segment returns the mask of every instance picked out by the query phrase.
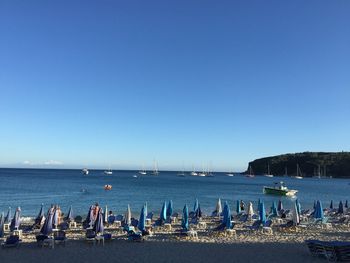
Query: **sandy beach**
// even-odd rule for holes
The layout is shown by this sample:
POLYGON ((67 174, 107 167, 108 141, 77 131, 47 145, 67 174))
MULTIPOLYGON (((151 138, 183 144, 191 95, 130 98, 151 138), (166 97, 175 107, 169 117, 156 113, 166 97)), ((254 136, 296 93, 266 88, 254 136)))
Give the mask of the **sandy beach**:
POLYGON ((1 249, 0 254, 1 262, 106 262, 217 262, 221 261, 230 262, 316 262, 326 261, 311 257, 304 243, 237 243, 229 244, 186 242, 162 242, 152 241, 141 243, 130 243, 123 240, 115 240, 102 246, 95 246, 87 244, 81 241, 74 241, 70 242, 64 247, 54 247, 56 249, 38 248, 35 243, 23 243, 19 249, 1 249))

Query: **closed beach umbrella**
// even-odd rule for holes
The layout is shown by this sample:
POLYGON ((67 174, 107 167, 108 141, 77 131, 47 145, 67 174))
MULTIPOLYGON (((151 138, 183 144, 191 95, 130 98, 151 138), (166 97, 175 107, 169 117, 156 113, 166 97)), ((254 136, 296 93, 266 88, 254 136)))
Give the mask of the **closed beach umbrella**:
POLYGON ((345 204, 345 208, 348 208, 348 200, 346 200, 345 204))
POLYGON ((342 213, 340 214, 344 213, 344 210, 342 201, 339 202, 338 213, 342 213))
POLYGON ((66 220, 70 221, 74 221, 74 217, 72 207, 72 205, 71 205, 68 212, 66 219, 66 220))
POLYGON ((252 202, 249 202, 248 207, 248 209, 247 214, 250 219, 254 214, 253 206, 252 202))
POLYGON ((52 222, 54 227, 57 228, 58 224, 58 220, 59 220, 58 216, 59 218, 58 209, 59 208, 55 207, 54 212, 53 218, 53 222, 52 222))
POLYGON ((216 210, 215 208, 216 215, 220 217, 220 216, 222 212, 222 208, 221 199, 219 198, 216 205, 216 210))
POLYGON ((93 229, 96 233, 103 233, 104 229, 103 218, 102 208, 100 208, 98 212, 97 216, 93 229))
POLYGON ((8 210, 7 214, 4 220, 5 225, 6 224, 9 224, 11 220, 11 207, 9 207, 8 210))
POLYGON ((131 212, 130 205, 128 204, 126 213, 125 217, 125 221, 126 225, 130 226, 131 224, 131 212))
POLYGON ((108 209, 106 204, 105 209, 105 211, 103 215, 104 219, 103 217, 105 223, 109 222, 108 221, 108 209))
POLYGON ((330 209, 333 209, 333 200, 331 200, 330 207, 330 209))
POLYGON ((141 210, 140 216, 138 224, 138 229, 143 232, 144 230, 145 232, 145 224, 146 218, 145 209, 145 205, 144 205, 141 210))
POLYGON ((15 212, 13 219, 11 220, 10 229, 12 231, 16 230, 14 229, 19 229, 19 228, 21 221, 20 219, 21 211, 20 207, 18 207, 15 212))
POLYGON ((324 217, 323 209, 322 206, 321 201, 317 201, 316 210, 314 214, 314 218, 319 219, 323 219, 324 217))
POLYGON ((229 205, 227 203, 226 216, 226 221, 225 226, 227 229, 231 229, 232 227, 231 217, 231 213, 229 205))
POLYGON ((167 212, 167 209, 166 202, 164 202, 161 210, 160 217, 160 218, 162 222, 165 221, 166 221, 167 215, 166 210, 167 212))
POLYGON ((90 206, 87 216, 84 222, 84 228, 88 228, 89 227, 91 228, 94 224, 94 216, 93 212, 94 210, 94 206, 90 206))
POLYGON ((273 201, 271 209, 271 216, 276 217, 278 216, 277 206, 275 201, 273 201))
POLYGON ((183 229, 183 230, 188 231, 189 226, 188 217, 189 217, 188 208, 186 204, 183 209, 182 223, 181 225, 183 229))
POLYGON ((283 205, 281 200, 279 200, 277 210, 279 213, 282 209, 283 211, 283 205))
POLYGON ((301 211, 301 205, 299 201, 298 200, 297 198, 295 202, 298 214, 300 217, 301 211))
POLYGON ((201 209, 200 204, 198 204, 198 208, 195 215, 197 218, 201 218, 202 217, 202 213, 201 209))
POLYGON ((198 199, 196 199, 195 202, 193 212, 194 210, 195 214, 198 208, 198 204, 199 205, 198 199))
POLYGON ((236 212, 238 216, 241 212, 241 209, 240 202, 238 199, 236 202, 236 212))
POLYGON ((44 235, 48 236, 49 235, 52 233, 53 219, 53 212, 54 214, 53 208, 50 208, 48 211, 47 216, 43 225, 40 231, 41 234, 44 235))
POLYGON ((167 209, 166 213, 167 217, 171 217, 173 213, 173 203, 171 199, 168 203, 167 209))
POLYGON ((295 226, 299 224, 300 222, 299 214, 298 209, 298 207, 296 203, 295 202, 293 211, 292 215, 293 225, 295 225, 295 226))
POLYGON ((266 223, 266 214, 264 202, 261 202, 260 205, 259 215, 261 223, 264 224, 266 223))
POLYGON ((41 204, 41 207, 37 217, 36 220, 37 221, 41 220, 42 217, 43 219, 44 213, 44 206, 45 205, 41 204))
POLYGON ((228 206, 227 201, 225 201, 223 209, 223 215, 222 224, 226 225, 227 219, 227 214, 228 206))
POLYGON ((0 237, 1 239, 4 235, 4 213, 2 212, 0 216, 0 237))
POLYGON ((315 200, 314 199, 314 203, 313 208, 315 212, 317 205, 317 201, 315 200))
POLYGON ((145 202, 144 207, 144 212, 147 218, 148 214, 148 207, 147 202, 145 202))

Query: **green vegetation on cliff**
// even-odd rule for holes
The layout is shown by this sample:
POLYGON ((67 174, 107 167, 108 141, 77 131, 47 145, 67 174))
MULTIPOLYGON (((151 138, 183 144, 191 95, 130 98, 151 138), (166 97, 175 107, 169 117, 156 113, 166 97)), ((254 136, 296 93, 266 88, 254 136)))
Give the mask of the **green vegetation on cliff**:
MULTIPOLYGON (((317 176, 328 176, 343 178, 350 177, 350 152, 302 152, 304 153, 287 154, 257 159, 249 163, 255 175, 262 175, 267 173, 268 165, 270 168, 270 173, 274 175, 285 175, 286 171, 289 176, 296 176, 297 164, 298 164, 302 173, 302 176, 306 177, 317 176)), ((249 166, 246 172, 248 172, 249 166)))

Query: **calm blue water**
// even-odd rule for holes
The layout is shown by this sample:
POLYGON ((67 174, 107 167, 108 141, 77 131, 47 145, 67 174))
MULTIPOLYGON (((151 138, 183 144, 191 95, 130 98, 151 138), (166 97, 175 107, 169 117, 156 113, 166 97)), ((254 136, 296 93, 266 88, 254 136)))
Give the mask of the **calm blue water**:
MULTIPOLYGON (((298 198, 304 208, 311 208, 315 199, 320 199, 324 206, 328 206, 331 199, 336 203, 341 200, 349 199, 350 179, 320 179, 312 178, 300 180, 289 178, 270 178, 259 176, 252 178, 248 178, 238 175, 234 177, 228 177, 224 174, 216 173, 216 177, 195 177, 191 176, 183 177, 176 176, 176 172, 162 172, 157 176, 146 175, 133 178, 136 172, 132 171, 114 171, 113 175, 105 175, 99 170, 91 170, 88 176, 82 174, 80 170, 55 170, 33 169, 0 169, 0 211, 7 211, 9 205, 13 208, 21 206, 23 216, 35 216, 38 212, 41 203, 45 203, 46 209, 51 204, 59 204, 63 212, 67 212, 69 206, 73 205, 74 215, 85 215, 90 205, 96 202, 103 206, 107 205, 116 213, 124 213, 126 206, 130 203, 133 213, 138 214, 144 202, 148 202, 149 211, 159 212, 164 201, 172 199, 176 211, 180 212, 186 202, 192 209, 195 198, 199 199, 203 212, 210 214, 214 208, 217 199, 227 200, 234 210, 236 199, 241 199, 246 202, 251 201, 256 204, 259 198, 264 199, 266 208, 270 206, 273 200, 279 201, 279 197, 264 195, 262 189, 264 185, 269 185, 282 179, 290 189, 299 189, 298 198), (113 184, 113 188, 110 192, 102 189, 105 184, 113 184)), ((294 199, 283 197, 285 207, 291 206, 294 199)))

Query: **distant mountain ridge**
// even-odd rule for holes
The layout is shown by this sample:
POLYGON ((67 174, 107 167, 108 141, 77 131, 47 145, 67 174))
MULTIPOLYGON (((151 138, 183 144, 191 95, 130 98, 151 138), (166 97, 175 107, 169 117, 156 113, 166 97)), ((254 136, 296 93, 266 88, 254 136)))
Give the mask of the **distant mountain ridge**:
POLYGON ((255 175, 262 175, 267 173, 268 165, 269 165, 271 174, 276 175, 285 175, 286 171, 288 176, 296 176, 297 164, 299 165, 303 177, 307 177, 318 176, 325 177, 350 178, 350 152, 303 152, 301 153, 291 153, 257 159, 249 163, 246 173, 248 173, 249 167, 250 165, 255 175))

